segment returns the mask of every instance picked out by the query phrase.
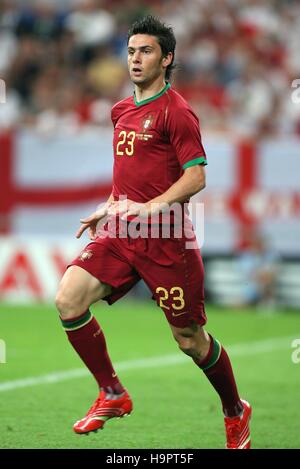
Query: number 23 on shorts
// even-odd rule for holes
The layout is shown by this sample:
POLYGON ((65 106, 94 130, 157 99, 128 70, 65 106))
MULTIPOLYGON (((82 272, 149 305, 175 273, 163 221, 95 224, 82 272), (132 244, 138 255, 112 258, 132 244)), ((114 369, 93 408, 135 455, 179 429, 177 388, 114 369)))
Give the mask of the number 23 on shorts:
MULTIPOLYGON (((159 296, 159 306, 163 309, 170 310, 170 306, 173 310, 177 311, 181 311, 185 307, 184 292, 182 288, 178 286, 171 287, 169 291, 164 287, 156 287, 156 292, 159 296), (164 304, 170 299, 172 301, 171 305, 164 304)), ((171 314, 175 316, 177 315, 186 314, 181 312, 177 314, 175 312, 171 314)))

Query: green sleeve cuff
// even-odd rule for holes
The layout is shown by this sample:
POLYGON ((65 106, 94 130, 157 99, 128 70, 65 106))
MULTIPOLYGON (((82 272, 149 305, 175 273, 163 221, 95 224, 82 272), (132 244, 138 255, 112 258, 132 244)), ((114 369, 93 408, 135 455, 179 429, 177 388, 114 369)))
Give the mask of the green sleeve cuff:
POLYGON ((200 164, 207 165, 207 161, 205 157, 200 157, 195 159, 194 159, 188 162, 183 165, 183 169, 185 169, 192 166, 200 164))

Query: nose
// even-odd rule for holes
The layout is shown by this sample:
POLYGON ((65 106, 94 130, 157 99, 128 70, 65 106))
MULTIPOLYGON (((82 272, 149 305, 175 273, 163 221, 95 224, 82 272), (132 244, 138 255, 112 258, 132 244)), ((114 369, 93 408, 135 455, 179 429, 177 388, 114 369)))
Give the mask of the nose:
POLYGON ((139 51, 135 51, 133 55, 133 63, 139 63, 141 62, 140 53, 139 51))

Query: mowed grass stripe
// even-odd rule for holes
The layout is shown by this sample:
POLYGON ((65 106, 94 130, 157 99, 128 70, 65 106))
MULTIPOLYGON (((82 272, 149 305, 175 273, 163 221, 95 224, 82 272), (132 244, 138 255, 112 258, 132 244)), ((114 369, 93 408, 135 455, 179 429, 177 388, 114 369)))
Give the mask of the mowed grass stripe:
MULTIPOLYGON (((88 376, 91 373, 85 368, 78 368, 64 371, 60 371, 39 376, 9 381, 0 384, 0 392, 11 391, 16 389, 45 384, 55 383, 88 376)), ((287 348, 291 349, 291 342, 296 337, 288 336, 289 337, 271 338, 261 341, 238 344, 226 347, 230 356, 248 356, 262 353, 266 353, 281 349, 287 348)), ((173 354, 125 361, 114 364, 115 368, 118 372, 123 371, 127 371, 139 369, 153 368, 169 366, 190 363, 191 359, 182 353, 173 354)))

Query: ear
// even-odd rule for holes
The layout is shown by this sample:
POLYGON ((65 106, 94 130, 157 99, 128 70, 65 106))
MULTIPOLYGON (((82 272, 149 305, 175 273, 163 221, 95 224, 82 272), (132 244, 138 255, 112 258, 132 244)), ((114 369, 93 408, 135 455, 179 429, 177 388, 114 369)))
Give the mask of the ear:
POLYGON ((173 57, 173 55, 170 51, 166 57, 163 57, 162 62, 163 67, 166 68, 172 63, 173 57))

